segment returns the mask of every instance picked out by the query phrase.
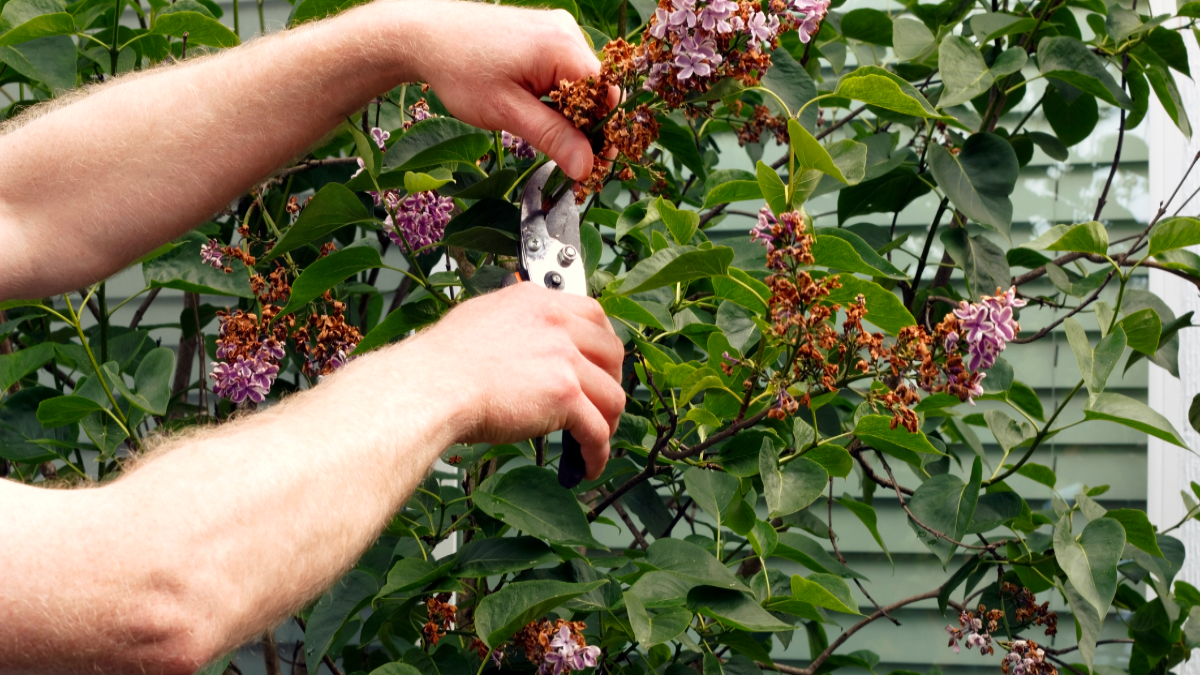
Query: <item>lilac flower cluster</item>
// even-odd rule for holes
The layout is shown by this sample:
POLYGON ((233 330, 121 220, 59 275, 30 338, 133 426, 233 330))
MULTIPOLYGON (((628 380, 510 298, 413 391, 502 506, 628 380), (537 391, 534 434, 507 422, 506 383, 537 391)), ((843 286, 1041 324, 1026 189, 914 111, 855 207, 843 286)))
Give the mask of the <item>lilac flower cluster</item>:
MULTIPOLYGON (((953 313, 960 322, 961 331, 965 331, 968 350, 968 367, 972 370, 985 370, 993 366, 999 353, 1005 350, 1008 342, 1013 340, 1020 328, 1019 323, 1013 319, 1013 310, 1025 306, 1027 301, 1016 297, 1015 286, 1003 293, 998 288, 996 296, 983 296, 978 304, 962 301, 953 313)), ((947 352, 955 352, 959 346, 960 332, 951 332, 945 336, 944 345, 947 352)))
POLYGON ((790 0, 788 8, 794 12, 801 13, 805 16, 800 23, 797 30, 801 42, 808 43, 813 39, 819 30, 820 24, 827 13, 832 0, 790 0))
POLYGON ((978 649, 984 654, 990 653, 992 642, 992 636, 983 630, 983 619, 967 611, 961 611, 959 618, 960 628, 947 625, 945 629, 950 636, 948 646, 953 647, 955 653, 960 653, 959 640, 963 641, 968 650, 978 649))
POLYGON ((569 627, 563 626, 552 640, 550 644, 551 650, 546 652, 544 659, 538 670, 538 675, 559 675, 595 667, 602 650, 595 646, 588 646, 580 647, 572 635, 569 627))
POLYGON ((774 251, 774 243, 776 238, 773 231, 775 226, 779 221, 774 215, 769 206, 764 205, 760 210, 757 217, 757 223, 750 231, 750 236, 753 241, 760 241, 767 248, 768 253, 774 251))
POLYGON ((501 131, 501 143, 504 148, 509 150, 516 158, 520 159, 531 160, 536 158, 537 150, 523 138, 514 135, 507 131, 501 131))
MULTIPOLYGON (((210 377, 214 380, 213 392, 219 397, 228 398, 233 404, 240 404, 247 400, 259 403, 263 401, 270 390, 279 372, 277 362, 284 357, 284 349, 271 338, 261 344, 257 353, 251 358, 239 355, 231 362, 222 361, 214 364, 210 377)), ((217 351, 217 358, 228 358, 230 349, 226 344, 221 344, 217 351)), ((224 323, 220 332, 224 333, 224 323)))
POLYGON ((452 198, 440 196, 434 191, 419 192, 400 198, 397 192, 388 191, 383 198, 391 215, 384 220, 384 227, 390 239, 398 246, 407 245, 410 250, 415 250, 432 244, 440 240, 450 219, 454 204, 452 198))
POLYGON ((223 269, 224 263, 222 248, 219 241, 211 238, 209 241, 201 246, 200 253, 202 263, 206 264, 215 269, 223 269))
POLYGON ((1004 658, 1009 667, 1008 672, 1012 675, 1032 675, 1042 670, 1045 654, 1044 650, 1025 640, 1014 640, 1011 645, 1011 651, 1006 654, 1004 658))
POLYGON ((714 39, 716 35, 740 31, 749 35, 753 46, 761 45, 764 50, 769 48, 770 41, 778 33, 779 17, 769 17, 761 11, 753 14, 748 22, 735 15, 740 5, 732 0, 711 0, 699 6, 696 0, 672 0, 670 9, 659 6, 649 33, 655 39, 672 41, 673 63, 655 63, 650 70, 645 89, 650 92, 657 87, 662 77, 670 71, 672 65, 678 69, 676 76, 680 82, 696 76, 706 77, 712 74, 715 67, 724 62, 714 39))
POLYGON ((371 137, 377 145, 381 152, 386 151, 386 147, 385 143, 390 137, 390 132, 380 129, 382 128, 374 127, 370 129, 371 137))

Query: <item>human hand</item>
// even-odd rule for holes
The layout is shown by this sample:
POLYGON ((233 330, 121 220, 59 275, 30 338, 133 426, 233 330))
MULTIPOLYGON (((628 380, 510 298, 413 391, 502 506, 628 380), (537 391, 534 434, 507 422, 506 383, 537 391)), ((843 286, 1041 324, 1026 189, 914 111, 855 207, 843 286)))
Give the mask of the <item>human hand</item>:
POLYGON ((417 336, 413 347, 436 351, 435 359, 455 359, 455 370, 464 373, 463 379, 450 384, 465 389, 466 409, 458 441, 500 444, 524 440, 568 428, 580 443, 589 480, 600 476, 609 455, 609 439, 615 432, 626 397, 619 383, 624 349, 596 300, 549 290, 530 283, 521 283, 463 303, 448 313, 437 325, 417 336))
POLYGON ((421 79, 430 84, 448 110, 461 120, 480 128, 508 131, 523 138, 557 162, 567 175, 581 181, 592 171, 594 156, 586 136, 563 116, 539 100, 563 79, 571 81, 599 73, 600 64, 573 18, 564 10, 544 11, 471 2, 429 3, 429 56, 419 67, 421 79))

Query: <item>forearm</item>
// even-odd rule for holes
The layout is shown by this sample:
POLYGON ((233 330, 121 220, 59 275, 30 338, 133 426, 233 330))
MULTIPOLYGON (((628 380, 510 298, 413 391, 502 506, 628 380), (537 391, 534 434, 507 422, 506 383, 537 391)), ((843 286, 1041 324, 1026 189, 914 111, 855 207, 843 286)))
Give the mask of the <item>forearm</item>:
MULTIPOLYGON (((175 658, 207 658, 233 646, 312 598, 347 570, 409 496, 440 451, 454 441, 463 404, 453 390, 436 384, 440 378, 420 339, 352 364, 317 387, 266 411, 174 443, 111 486, 48 496, 70 500, 70 509, 41 507, 36 513, 58 513, 56 540, 67 550, 30 552, 26 566, 49 560, 64 567, 52 577, 63 581, 38 599, 72 635, 69 649, 38 635, 23 635, 20 627, 0 639, 0 662, 12 663, 14 644, 43 645, 57 653, 78 654, 79 662, 61 664, 66 670, 92 667, 158 670, 175 658), (405 377, 379 378, 372 370, 387 368, 405 377)), ((33 649, 31 664, 48 656, 33 649)))
POLYGON ((90 95, 36 118, 0 141, 0 239, 11 263, 0 278, 0 293, 4 298, 40 296, 86 285, 115 272, 138 255, 196 226, 224 207, 248 187, 304 151, 375 96, 405 81, 419 78, 419 59, 428 58, 427 19, 445 6, 434 3, 389 0, 362 7, 336 18, 252 43, 216 56, 127 77, 97 88, 90 95))

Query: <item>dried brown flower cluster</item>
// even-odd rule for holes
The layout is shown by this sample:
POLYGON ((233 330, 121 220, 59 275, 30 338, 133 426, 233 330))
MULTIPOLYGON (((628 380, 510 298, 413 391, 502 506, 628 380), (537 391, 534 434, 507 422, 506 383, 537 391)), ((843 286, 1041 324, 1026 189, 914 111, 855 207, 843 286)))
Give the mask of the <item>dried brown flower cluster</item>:
MULTIPOLYGON (((748 143, 756 143, 760 141, 764 131, 770 132, 774 137, 776 143, 780 145, 787 145, 790 139, 787 129, 787 118, 783 116, 772 115, 769 108, 764 105, 755 105, 753 111, 753 115, 737 132, 739 144, 743 146, 748 143)), ((740 100, 735 107, 735 113, 742 109, 740 100)))
POLYGON ((358 328, 345 322, 344 314, 347 304, 334 300, 328 291, 322 297, 330 311, 328 314, 314 312, 308 317, 307 324, 297 329, 293 334, 296 350, 304 359, 303 370, 310 378, 329 374, 346 363, 352 351, 362 339, 362 335, 358 328))
POLYGON ((543 664, 546 660, 546 655, 553 651, 552 642, 556 636, 564 627, 568 629, 571 639, 580 647, 586 647, 586 641, 581 631, 587 626, 584 622, 572 622, 559 618, 552 621, 543 619, 529 623, 514 635, 512 641, 522 650, 529 661, 534 664, 543 664))
POLYGON ((1035 625, 1044 627, 1044 634, 1053 638, 1057 633, 1057 613, 1048 610, 1048 601, 1038 604, 1035 595, 1027 587, 1020 587, 1006 581, 1001 588, 1001 595, 1011 597, 1017 606, 1014 617, 1018 623, 1023 624, 1031 622, 1035 625))
POLYGON ((450 598, 450 594, 441 594, 427 599, 426 606, 428 613, 428 620, 422 630, 422 636, 428 646, 433 647, 437 645, 441 638, 445 636, 446 632, 453 629, 455 624, 455 615, 457 607, 446 602, 450 598))

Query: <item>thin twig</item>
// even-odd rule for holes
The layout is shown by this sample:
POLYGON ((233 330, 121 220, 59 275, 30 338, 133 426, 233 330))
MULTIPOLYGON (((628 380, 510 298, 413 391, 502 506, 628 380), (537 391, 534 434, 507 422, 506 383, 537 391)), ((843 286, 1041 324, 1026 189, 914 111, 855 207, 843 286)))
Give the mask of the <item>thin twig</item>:
MULTIPOLYGON (((644 538, 628 513, 618 499, 612 502, 613 507, 622 520, 630 528, 636 544, 644 550, 648 549, 649 544, 644 538)), ((600 494, 607 497, 610 493, 601 486, 598 490, 600 494)))
MULTIPOLYGON (((1007 540, 984 546, 977 546, 958 541, 939 531, 932 528, 920 520, 914 515, 905 501, 901 492, 897 487, 895 491, 902 507, 911 520, 925 530, 936 537, 961 547, 972 550, 980 550, 993 551, 999 546, 1007 543, 1007 540)), ((877 455, 892 481, 895 485, 895 478, 890 467, 879 450, 875 450, 877 455)))
POLYGON ((856 633, 874 621, 885 616, 884 611, 894 611, 908 605, 919 601, 937 597, 941 593, 942 587, 938 588, 910 597, 887 606, 860 621, 843 632, 804 669, 795 675, 812 675, 833 653, 837 649, 856 633))
POLYGON ((151 290, 138 307, 129 325, 130 329, 136 329, 140 323, 150 306, 160 293, 161 288, 155 288, 151 290))
POLYGON ((1109 272, 1104 281, 1090 296, 1069 312, 1051 323, 1045 326, 1033 335, 1025 338, 1017 338, 1009 342, 1019 344, 1025 344, 1030 343, 1042 338, 1068 318, 1073 316, 1081 311, 1097 299, 1099 295, 1109 283, 1115 273, 1115 270, 1109 272))
POLYGON ((865 446, 856 438, 847 448, 848 452, 859 464, 865 476, 870 480, 880 486, 889 489, 898 489, 904 494, 910 495, 914 494, 914 490, 907 487, 901 486, 878 475, 869 464, 863 454, 863 450, 869 450, 874 449, 865 446))
MULTIPOLYGON (((833 527, 833 520, 832 507, 834 499, 833 494, 834 478, 830 475, 829 482, 829 492, 827 501, 828 505, 828 536, 837 558, 844 566, 846 563, 846 559, 841 553, 836 541, 836 536, 833 527)), ((862 584, 860 580, 854 579, 855 583, 864 595, 875 607, 877 611, 879 611, 895 625, 900 626, 900 622, 890 615, 875 601, 862 584)))

